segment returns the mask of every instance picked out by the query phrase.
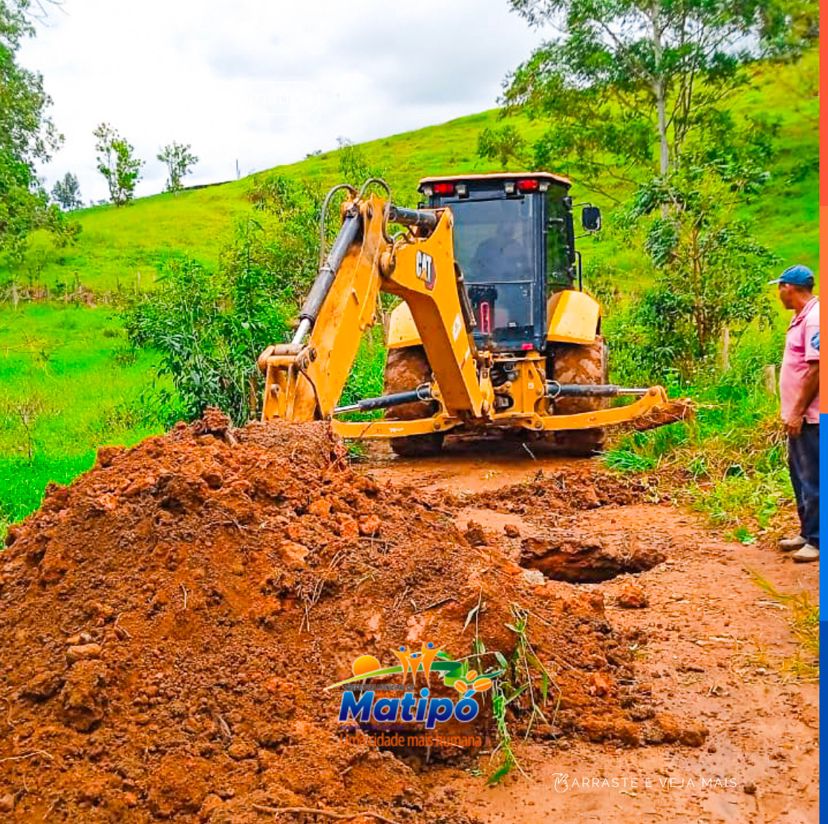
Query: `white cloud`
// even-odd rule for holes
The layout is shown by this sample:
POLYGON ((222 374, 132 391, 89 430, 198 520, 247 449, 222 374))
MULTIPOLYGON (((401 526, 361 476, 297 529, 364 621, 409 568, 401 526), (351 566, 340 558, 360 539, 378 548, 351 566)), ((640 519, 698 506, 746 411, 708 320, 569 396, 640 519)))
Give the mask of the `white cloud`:
POLYGON ((55 10, 21 51, 22 63, 41 72, 54 104, 51 115, 66 141, 43 172, 49 185, 68 170, 78 174, 85 200, 106 198, 105 182, 95 169, 93 128, 106 119, 133 144, 146 163, 138 194, 151 194, 163 188, 164 170, 155 157, 160 147, 171 140, 190 143, 201 160, 189 182, 211 182, 233 178, 237 158, 243 174, 302 158, 309 150, 333 148, 339 135, 362 141, 427 125, 494 106, 505 74, 527 56, 541 36, 508 10, 507 0, 419 0, 415 3, 361 0, 347 4, 328 0, 312 3, 254 0, 63 0, 62 9, 55 10))

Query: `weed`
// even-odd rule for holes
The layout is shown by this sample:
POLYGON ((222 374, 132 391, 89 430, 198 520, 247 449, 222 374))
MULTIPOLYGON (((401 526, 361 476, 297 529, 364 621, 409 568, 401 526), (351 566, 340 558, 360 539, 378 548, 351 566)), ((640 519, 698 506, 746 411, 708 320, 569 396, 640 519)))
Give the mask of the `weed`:
POLYGON ((772 583, 755 571, 749 571, 753 581, 775 601, 790 609, 790 621, 794 635, 798 643, 798 651, 796 655, 783 661, 781 667, 783 671, 798 679, 812 681, 819 681, 819 607, 811 602, 809 594, 804 591, 796 593, 783 593, 777 590, 772 583))
POLYGON ((489 784, 497 783, 515 768, 523 772, 513 750, 513 741, 506 718, 506 709, 515 703, 515 711, 530 715, 524 737, 528 737, 536 720, 549 724, 544 711, 549 702, 550 687, 557 693, 552 715, 553 723, 560 703, 560 691, 547 669, 537 656, 529 639, 529 625, 530 613, 516 604, 511 604, 512 621, 506 625, 516 636, 515 648, 508 660, 500 653, 495 653, 499 664, 504 672, 496 685, 493 697, 493 712, 496 724, 498 744, 491 756, 501 755, 500 763, 488 779, 489 784), (519 710, 517 704, 523 704, 519 710))
POLYGON ((498 744, 492 756, 499 752, 501 756, 501 764, 487 777, 487 784, 492 785, 497 784, 511 772, 514 768, 521 769, 516 757, 512 748, 512 739, 506 716, 508 701, 500 683, 494 683, 492 701, 493 716, 495 720, 498 744))
POLYGON ((640 454, 629 448, 620 448, 607 451, 604 455, 604 463, 611 469, 627 473, 635 473, 648 471, 654 469, 657 465, 657 460, 651 456, 640 454))
POLYGON ((345 443, 346 450, 349 457, 352 461, 357 462, 365 459, 367 455, 367 448, 363 442, 356 440, 347 440, 345 443))
POLYGON ((740 526, 731 532, 726 534, 726 539, 736 541, 744 545, 750 545, 755 543, 757 539, 755 535, 745 528, 740 526))

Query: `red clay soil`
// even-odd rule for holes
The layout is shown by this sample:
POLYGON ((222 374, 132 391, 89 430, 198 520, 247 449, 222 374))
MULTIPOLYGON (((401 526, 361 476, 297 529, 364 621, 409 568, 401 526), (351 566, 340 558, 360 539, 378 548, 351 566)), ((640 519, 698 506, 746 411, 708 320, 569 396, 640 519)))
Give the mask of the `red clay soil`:
MULTIPOLYGON (((450 500, 422 501, 392 485, 381 485, 353 470, 326 425, 251 426, 231 432, 222 416, 210 415, 205 420, 147 440, 133 449, 102 449, 96 466, 69 487, 51 486, 40 510, 10 532, 0 559, 0 642, 4 651, 0 690, 0 811, 21 820, 124 821, 167 819, 236 822, 274 817, 255 806, 324 808, 360 822, 379 820, 469 822, 447 795, 432 791, 428 766, 410 753, 379 751, 368 734, 346 741, 337 721, 339 695, 323 687, 350 675, 351 660, 365 652, 391 664, 390 649, 431 640, 456 657, 470 654, 474 638, 509 658, 521 640, 508 626, 516 604, 529 615, 527 638, 554 681, 546 723, 534 723, 533 734, 638 743, 673 742, 700 745, 706 730, 653 710, 646 687, 636 680, 626 640, 607 623, 601 593, 580 591, 518 566, 484 541, 474 547, 451 521, 450 500)), ((525 728, 529 715, 523 698, 512 705, 513 729, 525 728)), ((281 820, 330 821, 314 813, 292 813, 281 820)), ((495 746, 489 711, 484 716, 485 747, 495 746)))

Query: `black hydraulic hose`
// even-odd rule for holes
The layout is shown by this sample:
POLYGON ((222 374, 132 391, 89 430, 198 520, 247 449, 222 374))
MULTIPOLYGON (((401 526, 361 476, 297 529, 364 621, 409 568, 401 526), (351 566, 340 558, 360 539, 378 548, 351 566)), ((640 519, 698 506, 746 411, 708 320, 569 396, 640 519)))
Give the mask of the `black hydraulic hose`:
POLYGON ((320 268, 318 275, 312 287, 305 300, 299 316, 301 320, 308 323, 300 323, 299 329, 306 333, 314 324, 323 303, 330 289, 339 268, 350 247, 358 236, 361 226, 361 221, 359 211, 347 215, 326 260, 320 268))
POLYGON ((356 189, 348 183, 342 183, 331 188, 326 195, 320 211, 319 232, 319 257, 318 266, 321 268, 324 262, 326 251, 326 226, 327 214, 332 200, 335 194, 340 191, 348 191, 352 198, 357 197, 356 189))

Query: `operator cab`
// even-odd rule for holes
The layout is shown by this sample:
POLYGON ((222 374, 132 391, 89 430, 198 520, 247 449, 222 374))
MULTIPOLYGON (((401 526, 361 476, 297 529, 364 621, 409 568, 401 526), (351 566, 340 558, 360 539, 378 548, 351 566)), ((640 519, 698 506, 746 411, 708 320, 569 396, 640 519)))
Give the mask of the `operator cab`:
POLYGON ((570 182, 566 177, 540 172, 424 178, 418 188, 427 200, 424 205, 433 208, 449 207, 453 215, 454 253, 461 268, 476 321, 474 336, 478 347, 502 352, 543 351, 546 341, 546 305, 549 292, 573 288, 576 277, 576 260, 571 199, 568 194, 570 182))

